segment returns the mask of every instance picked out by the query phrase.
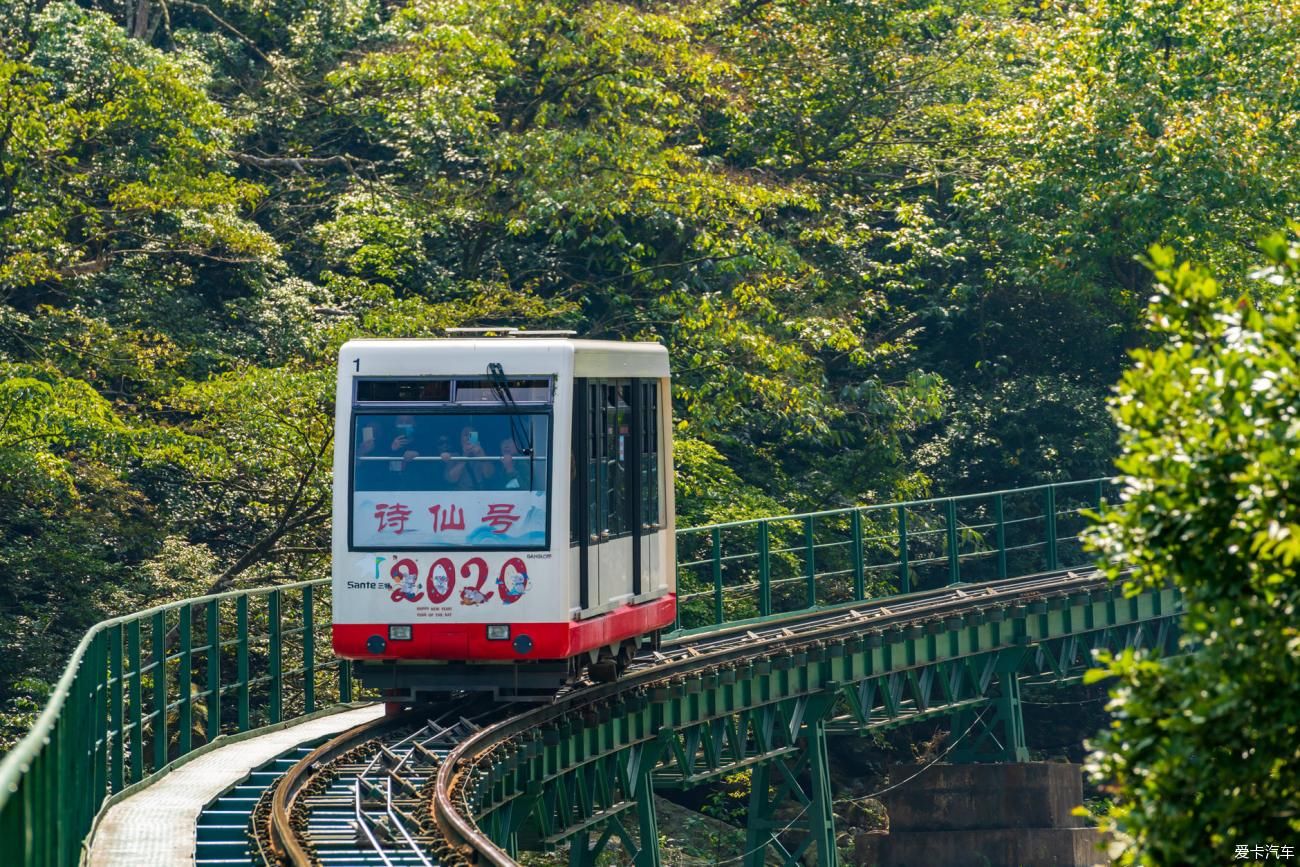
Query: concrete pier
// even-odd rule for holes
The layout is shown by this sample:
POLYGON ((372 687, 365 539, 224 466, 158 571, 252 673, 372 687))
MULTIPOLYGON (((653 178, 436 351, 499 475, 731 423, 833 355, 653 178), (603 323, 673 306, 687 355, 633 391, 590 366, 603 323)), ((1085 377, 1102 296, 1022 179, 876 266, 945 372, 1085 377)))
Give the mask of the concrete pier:
POLYGON ((883 867, 1047 867, 1088 867, 1107 863, 1100 834, 1071 812, 1082 803, 1081 766, 1061 763, 1000 764, 935 765, 924 770, 919 766, 899 766, 894 773, 895 779, 917 778, 881 796, 889 817, 889 834, 860 837, 855 863, 883 867))

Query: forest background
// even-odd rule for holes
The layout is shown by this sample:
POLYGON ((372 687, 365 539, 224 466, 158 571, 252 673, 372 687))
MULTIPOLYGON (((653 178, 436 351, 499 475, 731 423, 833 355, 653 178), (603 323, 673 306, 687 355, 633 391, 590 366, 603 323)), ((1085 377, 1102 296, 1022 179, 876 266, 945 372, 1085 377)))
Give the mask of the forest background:
POLYGON ((1256 240, 1284 223, 1298 194, 1300 7, 1257 0, 1042 0, 690 0, 636 3, 584 0, 133 0, 78 3, 0 0, 0 750, 24 731, 81 632, 103 616, 212 590, 315 577, 327 573, 333 362, 341 342, 355 336, 438 336, 446 326, 498 323, 665 342, 674 361, 679 524, 1109 475, 1118 446, 1104 402, 1139 343, 1152 275, 1133 257, 1158 241, 1209 266, 1234 294, 1258 292, 1256 240))

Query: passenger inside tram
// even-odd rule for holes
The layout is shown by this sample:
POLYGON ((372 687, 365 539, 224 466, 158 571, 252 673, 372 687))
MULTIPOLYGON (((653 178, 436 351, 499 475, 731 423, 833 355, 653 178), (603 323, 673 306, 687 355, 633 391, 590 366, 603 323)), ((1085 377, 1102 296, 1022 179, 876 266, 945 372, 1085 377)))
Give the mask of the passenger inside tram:
POLYGON ((481 444, 479 432, 475 426, 467 425, 461 429, 459 438, 460 450, 458 454, 453 454, 449 449, 442 451, 440 457, 443 463, 443 475, 449 489, 470 490, 492 489, 492 482, 497 472, 497 467, 489 460, 481 444))
POLYGON ((544 418, 528 418, 512 420, 505 415, 479 415, 470 419, 463 415, 404 414, 377 414, 358 416, 354 455, 354 483, 357 490, 416 490, 439 491, 546 490, 547 429, 544 418), (532 443, 533 454, 527 454, 520 440, 532 443))

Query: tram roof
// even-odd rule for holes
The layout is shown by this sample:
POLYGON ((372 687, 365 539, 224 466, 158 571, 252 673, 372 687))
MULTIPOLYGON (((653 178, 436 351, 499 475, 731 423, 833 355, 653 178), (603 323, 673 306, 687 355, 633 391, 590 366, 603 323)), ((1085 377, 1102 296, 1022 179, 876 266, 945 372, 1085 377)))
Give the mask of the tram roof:
MULTIPOLYGON (((668 350, 659 343, 511 335, 499 337, 473 337, 381 339, 361 338, 348 341, 340 348, 340 362, 346 365, 351 357, 359 356, 377 362, 397 375, 420 375, 412 366, 425 368, 427 359, 437 359, 437 373, 428 372, 423 375, 451 375, 482 374, 485 364, 498 360, 529 365, 534 369, 517 371, 520 375, 558 371, 569 366, 561 360, 571 356, 575 376, 601 378, 624 376, 665 377, 669 375, 668 350)), ((516 374, 507 366, 506 375, 516 374)))

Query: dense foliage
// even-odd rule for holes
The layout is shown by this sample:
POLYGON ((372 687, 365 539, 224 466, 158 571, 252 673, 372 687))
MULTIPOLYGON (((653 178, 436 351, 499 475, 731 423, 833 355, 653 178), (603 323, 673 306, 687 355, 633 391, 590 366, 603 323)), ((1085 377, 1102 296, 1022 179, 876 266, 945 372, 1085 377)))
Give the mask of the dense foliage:
POLYGON ((1156 241, 1174 244, 1225 274, 1239 274, 1254 238, 1281 222, 1297 185, 1295 44, 1300 15, 1287 4, 1105 0, 1026 6, 1004 0, 693 0, 671 3, 602 0, 7 0, 0 23, 0 703, 37 697, 85 626, 106 612, 218 587, 319 575, 328 534, 329 368, 335 347, 354 335, 439 335, 445 326, 496 323, 573 328, 598 338, 660 338, 673 352, 682 521, 689 522, 1107 474, 1115 445, 1103 401, 1136 341, 1150 278, 1130 257, 1156 241))
POLYGON ((1128 841, 1124 864, 1209 865, 1236 858, 1241 844, 1256 861, 1255 845, 1285 845, 1300 833, 1300 589, 1296 566, 1300 552, 1300 321, 1300 243, 1276 237, 1266 243, 1273 263, 1258 272, 1274 297, 1258 304, 1226 292, 1204 268, 1175 263, 1171 251, 1156 247, 1151 255, 1159 290, 1149 312, 1151 330, 1162 339, 1158 348, 1136 352, 1134 369, 1124 375, 1114 407, 1122 441, 1123 504, 1108 514, 1096 537, 1116 573, 1131 568, 1130 588, 1178 586, 1186 601, 1183 644, 1193 651, 1159 663, 1130 651, 1110 661, 1109 673, 1121 679, 1111 704, 1115 720, 1100 740, 1096 768, 1121 796, 1110 820, 1128 841))

